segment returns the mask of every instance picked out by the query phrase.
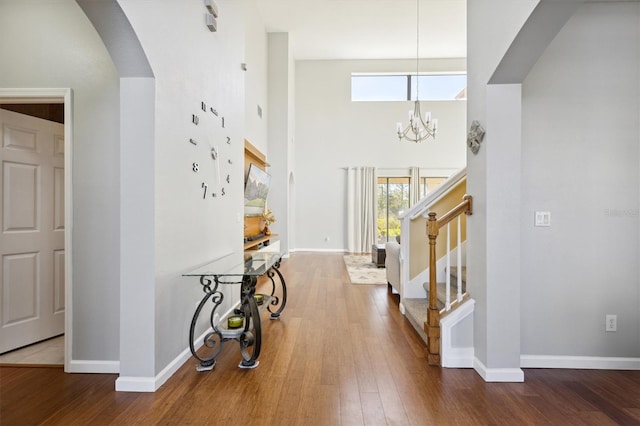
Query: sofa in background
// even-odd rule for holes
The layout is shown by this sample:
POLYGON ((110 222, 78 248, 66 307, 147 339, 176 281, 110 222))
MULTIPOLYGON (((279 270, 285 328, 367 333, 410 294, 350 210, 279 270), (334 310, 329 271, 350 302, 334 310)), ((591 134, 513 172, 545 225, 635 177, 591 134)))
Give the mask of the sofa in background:
POLYGON ((386 242, 385 246, 386 258, 385 260, 386 276, 388 284, 394 293, 400 293, 400 238, 399 236, 394 239, 386 242))

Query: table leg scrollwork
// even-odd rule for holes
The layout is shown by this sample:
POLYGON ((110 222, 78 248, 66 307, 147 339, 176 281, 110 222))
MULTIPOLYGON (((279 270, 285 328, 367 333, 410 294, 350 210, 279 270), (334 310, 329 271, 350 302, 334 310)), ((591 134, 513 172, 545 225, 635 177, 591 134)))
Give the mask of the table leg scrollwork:
POLYGON ((279 318, 281 313, 284 309, 286 305, 287 297, 287 293, 286 284, 283 276, 279 270, 280 264, 280 260, 274 264, 274 266, 267 273, 272 285, 270 306, 267 307, 271 315, 270 319, 274 320, 279 318), (281 298, 276 295, 276 284, 274 278, 277 274, 280 282, 280 286, 282 290, 281 298), (271 309, 277 307, 277 309, 275 312, 271 309))
POLYGON ((259 362, 257 359, 259 357, 261 348, 261 324, 259 311, 254 297, 257 280, 256 277, 245 276, 242 285, 242 295, 241 312, 245 319, 244 324, 244 329, 238 340, 240 345, 240 351, 243 358, 239 365, 240 368, 253 368, 257 367, 259 362))
POLYGON ((224 340, 222 335, 214 323, 214 317, 218 306, 222 303, 224 296, 218 289, 218 283, 216 279, 215 282, 203 276, 200 279, 205 295, 198 305, 191 322, 189 338, 189 346, 192 354, 200 363, 196 370, 201 371, 212 370, 216 363, 216 359, 222 348, 222 344, 224 340), (200 337, 195 335, 199 317, 203 309, 209 300, 213 303, 213 307, 209 316, 209 324, 213 331, 206 333, 203 338, 201 346, 196 340, 200 337))
POLYGON ((208 265, 184 276, 199 276, 204 295, 198 305, 191 321, 189 336, 189 347, 192 354, 199 362, 197 371, 207 371, 213 369, 216 364, 216 358, 220 355, 224 342, 234 340, 239 343, 241 356, 240 368, 250 369, 258 366, 261 349, 262 335, 260 314, 265 307, 271 314, 271 319, 278 319, 286 304, 287 292, 285 280, 279 269, 281 260, 269 254, 265 256, 260 254, 244 253, 244 275, 226 272, 217 275, 213 270, 219 262, 221 271, 228 271, 228 263, 215 261, 208 265), (218 286, 227 284, 241 284, 240 303, 231 311, 242 318, 225 318, 219 322, 218 308, 223 304, 224 297, 218 286), (259 276, 268 276, 271 283, 271 294, 262 294, 256 299, 256 287, 259 276), (276 276, 280 285, 276 285, 276 276))

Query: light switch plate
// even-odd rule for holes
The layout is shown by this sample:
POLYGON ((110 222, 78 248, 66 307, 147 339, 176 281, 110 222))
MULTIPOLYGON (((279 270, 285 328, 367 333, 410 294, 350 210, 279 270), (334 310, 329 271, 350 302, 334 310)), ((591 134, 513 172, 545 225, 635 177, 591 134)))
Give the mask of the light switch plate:
POLYGON ((538 227, 547 227, 551 226, 550 217, 550 212, 546 211, 536 211, 535 214, 535 226, 538 227))

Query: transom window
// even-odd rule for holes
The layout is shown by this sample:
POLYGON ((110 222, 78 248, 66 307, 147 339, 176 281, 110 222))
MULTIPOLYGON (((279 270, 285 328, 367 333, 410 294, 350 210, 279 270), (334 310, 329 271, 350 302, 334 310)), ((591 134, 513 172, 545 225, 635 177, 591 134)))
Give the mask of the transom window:
POLYGON ((418 76, 406 74, 351 74, 351 101, 412 101, 416 99, 418 83, 420 100, 428 101, 451 100, 466 100, 467 75, 462 73, 450 73, 448 74, 427 74, 418 76))

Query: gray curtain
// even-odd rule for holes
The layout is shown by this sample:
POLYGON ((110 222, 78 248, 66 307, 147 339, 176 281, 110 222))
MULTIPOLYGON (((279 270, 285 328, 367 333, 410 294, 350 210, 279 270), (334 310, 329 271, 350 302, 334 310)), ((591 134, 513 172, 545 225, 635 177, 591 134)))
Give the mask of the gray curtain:
POLYGON ((377 175, 375 167, 351 167, 347 169, 347 213, 348 251, 352 253, 371 253, 372 245, 377 242, 377 175))
POLYGON ((410 183, 409 196, 410 206, 417 204, 421 197, 420 190, 420 173, 418 167, 410 167, 410 183))

